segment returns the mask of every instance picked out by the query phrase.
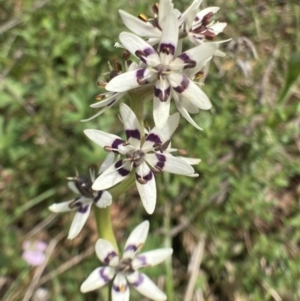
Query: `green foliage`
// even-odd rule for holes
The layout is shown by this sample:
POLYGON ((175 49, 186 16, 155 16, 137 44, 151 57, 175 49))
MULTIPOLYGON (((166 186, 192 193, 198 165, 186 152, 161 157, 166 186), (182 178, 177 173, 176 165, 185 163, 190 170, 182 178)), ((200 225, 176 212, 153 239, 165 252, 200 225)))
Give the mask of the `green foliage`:
MULTIPOLYGON (((222 46, 228 57, 214 60, 203 88, 213 102, 213 111, 200 113, 194 119, 205 131, 199 132, 182 119, 172 142, 172 146, 188 150, 189 157, 199 157, 203 160, 196 168, 200 178, 191 178, 163 174, 156 179, 160 183, 158 204, 154 215, 149 217, 145 213, 134 189, 114 203, 114 210, 125 212, 114 219, 119 239, 124 242, 131 229, 140 221, 140 216, 151 221, 151 234, 144 250, 161 247, 165 239, 163 222, 167 205, 171 203, 171 227, 181 226, 186 219, 189 224, 173 237, 174 257, 174 300, 182 300, 189 280, 185 271, 191 255, 191 246, 198 242, 200 233, 206 235, 205 251, 196 287, 202 290, 205 300, 235 300, 239 295, 241 300, 270 301, 278 294, 283 300, 299 300, 300 232, 299 200, 300 194, 299 149, 300 145, 299 98, 299 42, 299 8, 291 1, 280 5, 245 1, 209 1, 210 6, 223 5, 218 14, 219 21, 229 22, 223 38, 247 36, 257 48, 259 60, 251 59, 252 72, 246 79, 236 63, 239 54, 222 46), (274 60, 271 72, 266 71, 270 66, 270 60, 274 60), (276 48, 282 49, 277 56, 273 53, 276 48), (261 83, 266 78, 269 86, 261 83)), ((7 281, 0 296, 25 292, 33 273, 21 258, 22 244, 32 229, 50 215, 48 205, 73 197, 66 187, 65 177, 75 175, 74 167, 84 174, 89 164, 98 163, 105 157, 105 153, 82 134, 85 128, 97 128, 117 134, 122 130, 120 123, 116 122, 118 108, 113 108, 100 117, 86 123, 79 122, 97 112, 89 108, 95 94, 102 92, 96 83, 102 73, 108 72, 107 62, 118 60, 122 50, 113 48, 119 33, 124 28, 117 14, 117 8, 136 14, 149 11, 150 2, 136 1, 91 1, 60 0, 46 1, 41 7, 37 7, 38 1, 3 1, 0 11, 1 25, 15 19, 16 25, 7 30, 0 26, 0 145, 1 159, 0 163, 1 227, 0 275, 7 281)), ((79 294, 79 285, 100 262, 93 255, 44 284, 50 293, 51 300, 104 300, 101 293, 79 294)), ((90 221, 77 241, 70 243, 64 238, 57 246, 47 266, 46 273, 54 270, 95 243, 96 229, 91 216, 90 221)), ((66 234, 71 222, 71 215, 61 215, 41 229, 33 238, 51 241, 62 229, 66 234)), ((160 266, 148 271, 155 280, 163 273, 164 267, 160 266)), ((132 292, 132 300, 139 300, 140 296, 132 292)), ((182 1, 180 10, 188 5, 188 1, 182 1)))

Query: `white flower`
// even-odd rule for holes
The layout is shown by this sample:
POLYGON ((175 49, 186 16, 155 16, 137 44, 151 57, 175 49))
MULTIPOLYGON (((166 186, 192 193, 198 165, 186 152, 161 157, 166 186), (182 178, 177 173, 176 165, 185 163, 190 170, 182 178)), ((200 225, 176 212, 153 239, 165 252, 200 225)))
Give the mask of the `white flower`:
POLYGON ((145 67, 116 76, 105 86, 108 91, 123 92, 131 90, 154 81, 154 104, 153 115, 156 126, 160 128, 165 124, 168 118, 171 98, 171 93, 176 93, 186 98, 195 106, 200 109, 207 110, 211 108, 211 104, 205 93, 190 79, 184 73, 184 69, 194 68, 200 64, 209 60, 217 49, 217 44, 211 43, 200 45, 182 53, 176 57, 174 56, 178 40, 178 21, 175 14, 171 13, 166 19, 163 30, 157 53, 152 46, 139 37, 131 33, 124 32, 120 34, 120 40, 127 50, 140 59, 145 65, 145 67))
POLYGON ((94 182, 96 176, 101 173, 109 166, 113 163, 114 159, 114 154, 109 154, 106 159, 102 164, 97 175, 95 171, 93 168, 90 168, 90 178, 82 175, 77 176, 71 179, 68 183, 69 188, 80 196, 72 200, 60 203, 56 203, 50 206, 49 209, 54 212, 61 213, 59 212, 77 211, 75 215, 68 234, 68 239, 72 239, 77 236, 83 227, 90 213, 91 208, 93 203, 100 208, 104 208, 110 205, 112 201, 112 195, 107 191, 96 191, 92 190, 92 185, 94 182))
POLYGON ((172 254, 173 250, 170 248, 162 249, 158 249, 138 255, 139 252, 143 246, 147 237, 149 228, 149 221, 144 221, 133 230, 126 242, 122 258, 120 258, 111 243, 103 239, 99 239, 96 244, 95 249, 98 259, 105 264, 104 265, 94 270, 81 286, 80 290, 84 293, 97 289, 103 286, 114 278, 112 288, 112 301, 128 301, 130 294, 128 284, 128 282, 140 293, 153 300, 162 301, 166 300, 166 295, 144 274, 139 272, 138 269, 149 266, 153 266, 159 264, 172 254))
POLYGON ((168 149, 171 137, 178 125, 179 121, 179 114, 176 113, 169 117, 164 126, 160 129, 154 127, 147 135, 144 142, 141 140, 142 136, 142 131, 141 126, 132 110, 126 104, 120 104, 120 113, 127 138, 127 142, 115 135, 96 130, 90 129, 85 130, 84 133, 94 142, 101 146, 107 151, 112 151, 126 157, 118 161, 112 165, 96 179, 92 187, 95 190, 102 190, 110 188, 128 177, 132 169, 135 168, 136 184, 144 206, 148 213, 152 214, 155 208, 156 200, 156 186, 154 174, 163 171, 189 176, 194 174, 194 170, 188 162, 172 155, 170 151, 176 151, 176 149, 168 149))
POLYGON ((182 14, 177 10, 173 8, 173 4, 171 0, 160 0, 159 5, 153 5, 154 18, 149 21, 144 15, 140 15, 138 19, 134 16, 133 16, 122 10, 119 10, 119 13, 123 22, 132 32, 141 37, 147 38, 147 42, 152 45, 156 44, 160 41, 162 34, 162 30, 165 26, 166 20, 172 11, 175 13, 178 18, 178 26, 182 31, 183 26, 182 26, 190 12, 198 8, 202 0, 194 0, 187 10, 182 14))
POLYGON ((208 7, 198 12, 195 10, 191 10, 188 14, 186 19, 185 30, 191 42, 197 45, 201 44, 207 40, 214 40, 216 36, 223 31, 227 24, 222 22, 215 22, 210 20, 213 15, 219 10, 219 7, 208 7))

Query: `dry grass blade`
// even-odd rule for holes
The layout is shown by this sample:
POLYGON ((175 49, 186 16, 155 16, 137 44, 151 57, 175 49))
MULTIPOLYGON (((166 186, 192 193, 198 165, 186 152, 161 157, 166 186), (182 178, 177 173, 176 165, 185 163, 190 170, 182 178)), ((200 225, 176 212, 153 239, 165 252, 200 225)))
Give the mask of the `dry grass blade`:
POLYGON ((189 281, 187 289, 185 294, 184 301, 191 301, 192 299, 195 286, 199 272, 199 270, 202 260, 204 251, 205 243, 205 235, 201 235, 200 241, 199 242, 192 255, 191 260, 188 266, 192 268, 189 281))

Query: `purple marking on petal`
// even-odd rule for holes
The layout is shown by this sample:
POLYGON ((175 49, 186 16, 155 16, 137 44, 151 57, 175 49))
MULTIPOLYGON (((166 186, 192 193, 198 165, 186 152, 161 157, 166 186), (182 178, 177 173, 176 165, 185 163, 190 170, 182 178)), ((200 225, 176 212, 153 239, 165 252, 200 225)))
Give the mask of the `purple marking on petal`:
POLYGON ((186 53, 183 53, 177 57, 180 58, 184 63, 184 69, 190 68, 194 68, 196 65, 196 61, 192 60, 191 59, 186 53))
POLYGON ((199 19, 199 17, 197 15, 194 20, 196 23, 199 19))
POLYGON ((101 267, 103 268, 100 268, 99 272, 100 276, 104 281, 106 283, 110 281, 110 278, 104 274, 105 270, 105 267, 101 267))
POLYGON ((103 193, 103 191, 99 190, 101 191, 97 191, 97 194, 94 198, 94 203, 97 203, 100 199, 103 193))
POLYGON ((83 207, 81 203, 77 203, 76 206, 78 206, 78 212, 83 214, 87 212, 90 205, 91 204, 88 204, 84 206, 83 207))
POLYGON ((182 59, 184 61, 189 61, 190 59, 190 57, 185 53, 183 53, 176 58, 178 58, 182 59))
POLYGON ((122 292, 122 293, 126 291, 128 288, 128 284, 126 283, 125 285, 121 285, 120 287, 114 284, 113 285, 112 287, 115 292, 122 292))
POLYGON ((103 262, 108 265, 112 258, 113 258, 118 256, 116 252, 114 251, 109 252, 108 254, 105 258, 103 262))
POLYGON ((164 155, 157 153, 155 154, 158 160, 157 164, 155 165, 161 168, 162 170, 165 164, 164 162, 166 162, 166 157, 164 155))
POLYGON ((154 49, 152 48, 147 48, 143 50, 143 51, 146 57, 147 56, 148 56, 152 54, 156 53, 154 49))
POLYGON ((128 175, 130 172, 130 171, 126 169, 121 167, 122 165, 122 160, 119 160, 121 161, 117 161, 115 164, 115 169, 116 167, 117 171, 120 175, 124 177, 128 175))
POLYGON ((142 177, 142 176, 136 173, 136 178, 141 178, 147 181, 150 181, 152 179, 153 175, 154 174, 150 171, 148 174, 142 177))
POLYGON ((127 139, 131 138, 131 137, 136 139, 138 140, 142 139, 140 138, 140 134, 139 130, 135 129, 136 130, 127 130, 125 131, 127 138, 127 139))
POLYGON ((136 75, 137 81, 139 85, 143 85, 147 83, 148 83, 146 79, 144 78, 144 74, 146 69, 140 69, 136 71, 136 75))
POLYGON ((136 287, 140 286, 144 281, 144 278, 142 274, 140 273, 138 274, 138 278, 135 282, 131 282, 132 285, 136 287))
POLYGON ((147 266, 148 262, 147 264, 147 260, 146 256, 142 255, 141 255, 137 257, 136 256, 136 260, 138 260, 141 264, 143 266, 147 266))
POLYGON ((139 50, 135 51, 135 55, 143 62, 146 64, 147 64, 147 62, 145 58, 152 54, 156 53, 154 49, 149 47, 150 48, 146 48, 143 50, 139 50))
POLYGON ((170 95, 170 87, 169 87, 163 91, 160 88, 154 87, 154 93, 155 97, 160 98, 158 99, 162 102, 166 102, 168 99, 170 95))
POLYGON ((175 87, 173 87, 174 90, 179 93, 183 93, 185 89, 186 90, 188 88, 189 84, 189 79, 187 77, 183 76, 183 78, 179 86, 175 87))
POLYGON ((173 44, 167 43, 161 43, 159 47, 159 52, 166 53, 164 54, 170 55, 168 54, 174 55, 175 51, 175 46, 173 44))
POLYGON ((132 245, 128 245, 125 249, 124 252, 131 251, 136 252, 138 248, 137 247, 136 245, 130 244, 132 245))
MULTIPOLYGON (((111 144, 112 149, 118 149, 118 146, 122 144, 124 144, 125 141, 121 139, 115 139, 112 144, 112 146, 111 144)), ((113 150, 113 152, 118 153, 118 151, 113 150)))
POLYGON ((146 141, 149 141, 155 143, 153 144, 158 143, 156 144, 162 143, 162 142, 159 136, 153 133, 151 133, 147 136, 146 141))

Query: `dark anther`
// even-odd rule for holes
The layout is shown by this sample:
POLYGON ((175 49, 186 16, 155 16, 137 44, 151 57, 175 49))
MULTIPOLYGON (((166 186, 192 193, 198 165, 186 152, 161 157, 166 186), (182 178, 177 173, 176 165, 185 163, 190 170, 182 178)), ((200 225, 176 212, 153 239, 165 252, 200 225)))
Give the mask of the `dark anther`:
POLYGON ((97 94, 99 95, 95 95, 95 99, 100 101, 104 99, 105 97, 105 95, 97 94))
POLYGON ((114 65, 114 70, 119 73, 122 71, 122 66, 120 62, 115 62, 114 65))
POLYGON ((155 15, 156 14, 157 15, 159 11, 159 4, 157 3, 153 5, 152 8, 152 9, 155 15))
POLYGON ((161 173, 162 169, 158 166, 154 166, 156 167, 151 168, 151 170, 154 174, 158 174, 161 173))
POLYGON ((104 148, 103 149, 107 152, 111 152, 112 151, 112 147, 110 146, 104 146, 104 148))
POLYGON ((147 180, 146 180, 141 177, 137 177, 137 181, 141 184, 143 184, 143 185, 147 183, 147 180))
POLYGON ((124 50, 122 54, 122 59, 126 60, 125 61, 129 60, 129 59, 131 55, 131 54, 128 50, 124 50))

